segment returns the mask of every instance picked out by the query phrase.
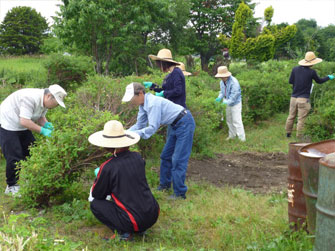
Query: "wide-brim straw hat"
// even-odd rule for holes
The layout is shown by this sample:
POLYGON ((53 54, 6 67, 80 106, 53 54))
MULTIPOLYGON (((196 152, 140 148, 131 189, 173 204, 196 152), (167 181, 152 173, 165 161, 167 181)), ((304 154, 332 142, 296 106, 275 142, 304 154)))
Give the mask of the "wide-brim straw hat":
POLYGON ((109 148, 118 148, 127 147, 135 144, 140 140, 140 136, 137 133, 125 130, 120 122, 115 120, 112 120, 105 123, 103 131, 100 131, 96 132, 89 136, 88 141, 92 144, 100 147, 109 148))
POLYGON ((305 54, 305 58, 299 61, 299 65, 304 66, 309 66, 314 65, 323 61, 322 60, 321 58, 317 58, 314 53, 310 51, 305 54))
POLYGON ((189 76, 193 74, 191 73, 186 71, 185 66, 182 62, 177 62, 180 64, 176 66, 181 69, 184 75, 185 76, 189 76))
POLYGON ((225 66, 220 66, 219 68, 218 66, 217 73, 215 76, 216 78, 227 77, 231 76, 232 74, 233 73, 229 72, 227 67, 225 66))
POLYGON ((162 61, 174 63, 178 65, 179 63, 173 60, 171 51, 168 49, 164 49, 166 48, 162 49, 158 52, 157 56, 155 55, 151 55, 150 53, 149 58, 155 61, 160 60, 158 61, 162 61))

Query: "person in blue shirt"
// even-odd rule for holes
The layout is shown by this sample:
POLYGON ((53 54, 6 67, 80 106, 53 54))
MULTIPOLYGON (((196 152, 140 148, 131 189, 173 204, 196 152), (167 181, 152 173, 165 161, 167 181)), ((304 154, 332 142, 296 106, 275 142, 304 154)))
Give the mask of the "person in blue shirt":
POLYGON ((134 105, 139 106, 139 111, 137 117, 137 122, 128 130, 138 133, 142 139, 148 139, 158 130, 161 125, 169 125, 171 129, 168 134, 165 146, 161 154, 160 179, 160 184, 157 190, 169 190, 172 182, 173 186, 174 194, 170 197, 171 199, 186 198, 187 187, 185 184, 186 173, 188 165, 188 161, 192 150, 193 138, 195 127, 195 123, 191 113, 186 110, 183 106, 174 103, 164 98, 156 96, 150 93, 145 93, 145 87, 139 83, 131 83, 126 87, 126 91, 122 101, 125 102, 130 102, 134 105))
POLYGON ((217 78, 221 78, 220 85, 220 91, 219 95, 215 100, 215 102, 220 103, 226 107, 226 121, 229 130, 229 134, 226 140, 229 140, 238 137, 238 140, 245 141, 245 133, 241 115, 242 107, 241 89, 238 80, 234 77, 232 75, 228 70, 227 66, 220 66, 216 75, 214 76, 217 78))
POLYGON ((155 61, 160 70, 163 72, 169 73, 164 79, 163 83, 161 87, 151 82, 145 82, 143 83, 145 87, 156 92, 155 95, 163 97, 169 100, 186 108, 186 97, 185 78, 183 73, 181 69, 177 67, 180 63, 173 60, 171 51, 168 49, 161 49, 157 55, 149 55, 149 59, 150 58, 155 61))

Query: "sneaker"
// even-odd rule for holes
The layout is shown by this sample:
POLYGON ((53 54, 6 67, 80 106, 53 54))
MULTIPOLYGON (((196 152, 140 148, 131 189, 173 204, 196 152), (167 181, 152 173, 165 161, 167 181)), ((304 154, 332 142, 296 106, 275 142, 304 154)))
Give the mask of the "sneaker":
POLYGON ((288 138, 292 137, 291 136, 291 133, 287 133, 286 136, 288 138))
POLYGON ((170 187, 161 185, 160 184, 157 188, 158 191, 169 191, 170 189, 170 187))
POLYGON ((133 235, 130 233, 124 233, 119 235, 119 240, 122 241, 132 241, 133 239, 133 235))
POLYGON ((176 195, 174 194, 170 196, 169 195, 168 200, 179 200, 184 199, 185 201, 186 197, 185 195, 176 195))
POLYGON ((18 194, 20 187, 19 185, 8 186, 8 184, 5 191, 5 194, 19 195, 18 194))

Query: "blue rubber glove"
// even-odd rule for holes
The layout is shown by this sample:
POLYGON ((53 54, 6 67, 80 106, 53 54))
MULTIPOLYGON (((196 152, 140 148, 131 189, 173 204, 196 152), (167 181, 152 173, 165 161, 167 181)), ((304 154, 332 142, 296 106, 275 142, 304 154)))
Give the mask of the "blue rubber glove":
POLYGON ((53 124, 50 122, 46 122, 43 126, 43 128, 48 129, 52 131, 54 130, 53 124))
POLYGON ((145 87, 146 88, 151 88, 151 87, 153 83, 151 82, 143 82, 143 84, 145 87))
POLYGON ((41 127, 41 129, 40 134, 41 134, 47 137, 51 137, 52 131, 52 130, 44 128, 45 127, 41 127))
POLYGON ((328 75, 329 79, 332 80, 335 78, 334 75, 328 75))
POLYGON ((221 101, 221 97, 220 99, 219 97, 215 99, 215 102, 218 103, 221 101))
POLYGON ((164 97, 164 91, 160 91, 162 92, 156 92, 155 95, 160 97, 164 97))
POLYGON ((95 169, 94 172, 95 176, 97 177, 100 167, 99 167, 95 169))
POLYGON ((224 99, 223 101, 223 105, 224 103, 225 105, 228 103, 227 99, 224 99))

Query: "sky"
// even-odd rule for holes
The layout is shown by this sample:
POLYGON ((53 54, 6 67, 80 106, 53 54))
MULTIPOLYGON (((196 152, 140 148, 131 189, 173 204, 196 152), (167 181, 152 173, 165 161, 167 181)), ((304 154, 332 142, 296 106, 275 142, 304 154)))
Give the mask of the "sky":
MULTIPOLYGON (((274 13, 272 21, 273 23, 277 24, 285 22, 292 24, 303 18, 308 19, 316 19, 318 26, 326 27, 330 24, 335 25, 335 0, 251 0, 258 5, 256 5, 254 17, 263 17, 264 11, 267 7, 272 6, 274 9, 274 13)), ((55 12, 59 10, 58 4, 63 2, 56 0, 0 0, 0 23, 2 21, 8 11, 15 6, 28 6, 34 8, 44 16, 50 24, 54 23, 51 17, 55 15, 55 12)))

